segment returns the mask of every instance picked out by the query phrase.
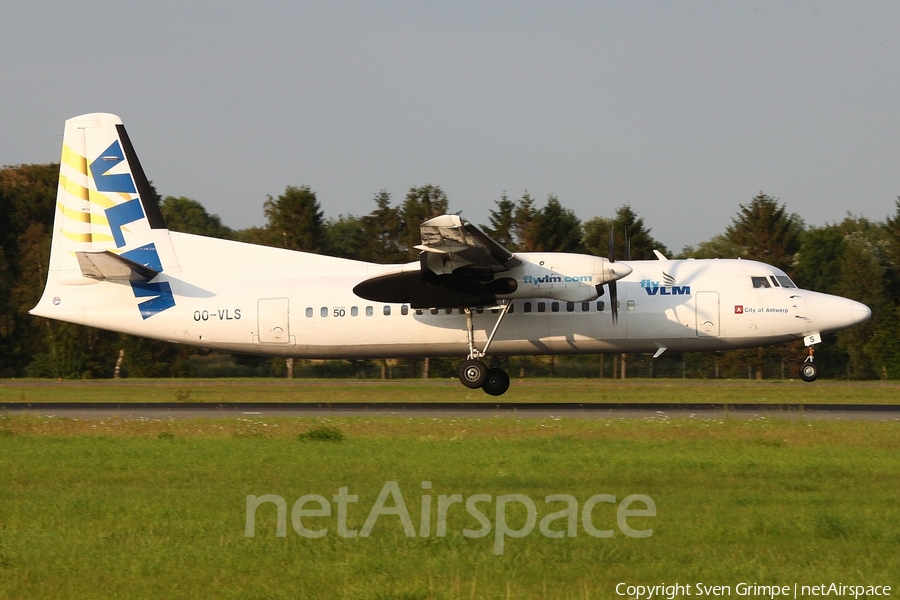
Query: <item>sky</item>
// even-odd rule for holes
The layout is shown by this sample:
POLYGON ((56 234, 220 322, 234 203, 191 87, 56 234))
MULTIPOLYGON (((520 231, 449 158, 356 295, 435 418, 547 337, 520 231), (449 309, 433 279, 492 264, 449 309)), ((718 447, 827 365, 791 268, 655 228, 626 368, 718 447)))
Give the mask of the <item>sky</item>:
POLYGON ((122 117, 146 172, 161 194, 194 198, 235 229, 265 224, 262 203, 291 185, 310 185, 328 217, 371 212, 375 194, 385 188, 399 204, 410 187, 436 183, 447 193, 451 209, 482 225, 504 191, 514 200, 527 191, 542 204, 550 193, 582 219, 613 215, 617 207, 629 203, 659 241, 676 251, 723 233, 740 207, 761 191, 778 199, 810 225, 826 225, 851 213, 879 221, 895 213, 900 183, 900 8, 898 1, 649 2, 427 1, 310 2, 302 0, 140 2, 87 0, 69 3, 36 0, 5 5, 0 27, 0 165, 58 162, 65 119, 85 113, 110 112, 122 117))

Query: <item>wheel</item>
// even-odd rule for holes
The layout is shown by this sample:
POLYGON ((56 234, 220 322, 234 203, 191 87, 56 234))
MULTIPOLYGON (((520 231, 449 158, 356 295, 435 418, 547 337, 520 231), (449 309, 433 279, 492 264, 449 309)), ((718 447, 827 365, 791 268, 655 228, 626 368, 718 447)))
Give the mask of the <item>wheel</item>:
POLYGON ((811 361, 806 361, 800 366, 799 375, 802 380, 806 382, 814 382, 818 377, 818 368, 815 362, 811 361))
POLYGON ((503 369, 497 368, 489 368, 486 373, 486 377, 482 386, 483 391, 492 396, 499 396, 505 393, 508 389, 510 385, 510 379, 508 375, 503 369))
POLYGON ((469 359, 462 362, 459 371, 459 380, 465 386, 472 389, 481 388, 485 381, 487 373, 487 368, 481 361, 474 359, 469 359))

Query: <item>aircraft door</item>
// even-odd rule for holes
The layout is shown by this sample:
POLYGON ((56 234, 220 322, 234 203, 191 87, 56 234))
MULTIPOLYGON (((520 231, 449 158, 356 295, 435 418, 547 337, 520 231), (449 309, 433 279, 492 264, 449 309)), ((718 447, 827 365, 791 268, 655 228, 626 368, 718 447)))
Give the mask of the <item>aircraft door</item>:
POLYGON ((720 315, 719 296, 718 292, 710 292, 698 292, 695 297, 696 315, 696 335, 699 337, 718 337, 720 334, 720 315))
POLYGON ((258 304, 258 344, 290 344, 292 340, 289 327, 289 298, 270 298, 268 299, 259 299, 258 304))

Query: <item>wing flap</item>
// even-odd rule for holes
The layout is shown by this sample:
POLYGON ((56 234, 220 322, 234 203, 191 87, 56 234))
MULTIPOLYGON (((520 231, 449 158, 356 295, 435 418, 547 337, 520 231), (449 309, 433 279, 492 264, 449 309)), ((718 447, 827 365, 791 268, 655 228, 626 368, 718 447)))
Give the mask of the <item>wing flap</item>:
POLYGON ((497 272, 509 270, 520 262, 514 254, 490 238, 469 222, 456 215, 442 215, 423 222, 420 227, 422 244, 415 247, 428 254, 427 268, 437 274, 449 274, 462 267, 472 266, 497 272))

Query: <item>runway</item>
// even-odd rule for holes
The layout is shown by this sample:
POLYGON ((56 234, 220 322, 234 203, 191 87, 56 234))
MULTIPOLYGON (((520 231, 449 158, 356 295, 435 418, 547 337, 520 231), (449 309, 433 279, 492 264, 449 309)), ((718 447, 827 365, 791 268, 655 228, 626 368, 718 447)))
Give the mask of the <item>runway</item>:
POLYGON ((558 418, 596 419, 667 419, 712 418, 900 421, 900 404, 762 404, 592 403, 385 403, 351 402, 330 404, 320 403, 185 403, 171 402, 149 403, 46 403, 8 402, 0 404, 0 414, 25 414, 82 419, 103 419, 113 417, 128 419, 234 418, 249 415, 258 417, 373 417, 431 418, 446 417, 475 418, 514 418, 535 419, 558 418))

